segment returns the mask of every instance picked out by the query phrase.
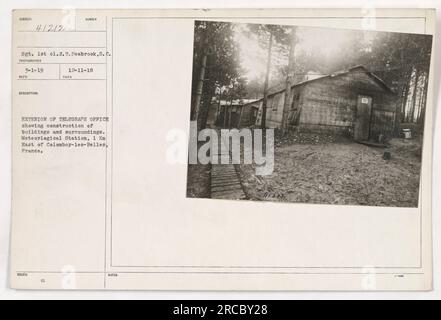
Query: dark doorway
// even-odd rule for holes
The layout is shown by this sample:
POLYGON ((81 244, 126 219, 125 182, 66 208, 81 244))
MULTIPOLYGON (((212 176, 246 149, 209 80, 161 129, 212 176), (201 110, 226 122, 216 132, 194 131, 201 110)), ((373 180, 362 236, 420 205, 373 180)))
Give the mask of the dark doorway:
POLYGON ((251 107, 251 108, 249 124, 250 126, 254 126, 256 123, 258 112, 258 108, 254 106, 251 107))
POLYGON ((369 139, 370 123, 372 107, 372 97, 367 96, 363 95, 359 95, 357 98, 357 110, 355 123, 354 128, 354 139, 358 141, 366 141, 369 139))

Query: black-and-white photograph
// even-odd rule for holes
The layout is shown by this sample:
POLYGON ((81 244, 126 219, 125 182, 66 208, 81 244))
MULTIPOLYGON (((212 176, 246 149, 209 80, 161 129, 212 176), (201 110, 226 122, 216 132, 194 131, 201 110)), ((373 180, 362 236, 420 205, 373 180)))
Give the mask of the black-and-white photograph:
POLYGON ((248 24, 211 21, 196 21, 194 27, 194 48, 190 124, 189 160, 187 182, 187 197, 201 198, 323 204, 376 206, 389 207, 418 207, 426 101, 428 89, 432 36, 428 35, 281 25, 248 24))

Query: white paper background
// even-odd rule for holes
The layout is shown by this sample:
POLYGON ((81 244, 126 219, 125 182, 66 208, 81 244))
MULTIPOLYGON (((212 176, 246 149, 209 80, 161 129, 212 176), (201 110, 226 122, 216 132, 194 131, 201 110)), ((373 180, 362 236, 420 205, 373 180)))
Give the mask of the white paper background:
MULTIPOLYGON (((441 170, 438 164, 441 159, 439 144, 440 140, 440 129, 436 130, 434 135, 433 202, 434 288, 434 292, 416 293, 316 293, 312 292, 304 293, 300 292, 286 293, 237 293, 193 292, 185 293, 163 292, 37 292, 15 291, 8 289, 8 266, 9 244, 10 210, 10 108, 10 76, 11 10, 15 8, 60 8, 65 7, 88 8, 134 8, 185 7, 189 8, 204 7, 218 8, 223 7, 255 7, 293 7, 293 1, 285 0, 255 0, 251 1, 241 0, 186 1, 185 4, 178 0, 157 0, 148 2, 140 0, 113 1, 99 0, 92 1, 76 0, 65 1, 61 0, 3 0, 0 4, 0 71, 0 137, 0 264, 0 299, 57 298, 65 299, 86 298, 133 298, 156 299, 195 299, 199 298, 224 299, 301 299, 352 298, 374 299, 383 298, 390 299, 394 298, 417 299, 441 299, 441 268, 439 256, 440 252, 441 234, 439 212, 441 208, 441 200, 436 196, 440 194, 441 184, 441 170)), ((362 1, 354 0, 352 1, 334 1, 332 6, 349 7, 364 7, 368 6, 395 7, 429 7, 436 8, 441 12, 441 3, 436 0, 427 1, 403 0, 362 1)), ((296 1, 295 6, 300 7, 329 7, 329 1, 319 0, 309 0, 307 1, 296 1)), ((435 95, 439 101, 439 65, 438 60, 435 67, 437 72, 435 79, 435 95)), ((440 117, 435 103, 436 122, 435 127, 440 127, 440 117)), ((440 33, 438 27, 437 50, 439 50, 439 37, 440 33)))

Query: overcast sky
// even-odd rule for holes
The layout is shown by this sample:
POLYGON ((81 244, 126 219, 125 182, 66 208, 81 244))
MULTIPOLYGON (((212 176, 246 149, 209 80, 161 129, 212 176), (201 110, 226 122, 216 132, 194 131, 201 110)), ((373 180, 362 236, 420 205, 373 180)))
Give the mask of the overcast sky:
MULTIPOLYGON (((321 28, 307 27, 298 27, 297 32, 298 42, 296 46, 296 54, 302 51, 309 52, 321 52, 328 55, 332 62, 332 57, 340 54, 342 49, 346 47, 353 36, 360 31, 321 28)), ((249 35, 246 31, 246 25, 242 24, 238 24, 235 30, 235 38, 240 48, 240 59, 242 67, 244 68, 245 74, 249 80, 258 79, 263 79, 266 67, 266 57, 267 53, 266 49, 261 47, 255 35, 249 35)), ((287 64, 287 58, 279 55, 274 51, 273 58, 273 66, 272 70, 273 74, 276 70, 275 64, 280 63, 282 66, 287 64)))

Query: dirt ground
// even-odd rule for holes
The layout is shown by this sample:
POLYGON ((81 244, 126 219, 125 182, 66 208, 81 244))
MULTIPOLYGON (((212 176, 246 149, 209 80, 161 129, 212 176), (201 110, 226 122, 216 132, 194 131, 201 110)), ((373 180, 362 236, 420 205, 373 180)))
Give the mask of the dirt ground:
POLYGON ((190 164, 187 171, 187 197, 194 198, 211 198, 210 191, 210 165, 190 164))
POLYGON ((239 165, 240 178, 248 198, 252 200, 263 200, 306 203, 407 207, 416 207, 418 203, 418 194, 420 167, 421 143, 418 139, 394 139, 389 142, 389 148, 385 149, 358 144, 346 138, 334 139, 326 136, 310 135, 306 135, 293 138, 276 140, 274 174, 267 176, 256 176, 254 165, 239 165), (384 151, 390 152, 390 159, 383 159, 384 151))

